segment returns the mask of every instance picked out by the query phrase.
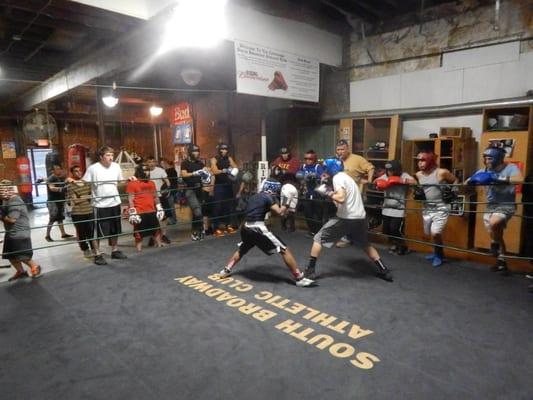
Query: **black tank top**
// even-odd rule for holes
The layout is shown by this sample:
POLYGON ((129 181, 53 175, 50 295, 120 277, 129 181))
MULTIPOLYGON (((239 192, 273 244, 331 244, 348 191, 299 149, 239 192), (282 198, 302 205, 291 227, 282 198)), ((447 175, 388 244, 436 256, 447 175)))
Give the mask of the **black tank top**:
MULTIPOLYGON (((230 168, 230 166, 229 157, 223 157, 219 155, 215 157, 216 161, 216 165, 219 170, 230 168)), ((230 183, 231 181, 227 173, 221 173, 216 176, 216 183, 219 184, 223 184, 230 183)))

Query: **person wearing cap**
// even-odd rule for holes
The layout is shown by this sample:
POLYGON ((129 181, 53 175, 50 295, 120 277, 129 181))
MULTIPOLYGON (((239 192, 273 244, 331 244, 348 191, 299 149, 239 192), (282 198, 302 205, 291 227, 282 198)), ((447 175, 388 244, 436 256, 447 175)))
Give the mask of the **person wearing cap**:
POLYGON ((303 272, 299 269, 296 261, 292 253, 287 246, 282 240, 269 230, 264 221, 267 213, 271 212, 281 215, 287 212, 287 207, 279 204, 278 199, 282 186, 280 182, 270 178, 263 182, 260 192, 251 196, 248 202, 245 212, 245 221, 241 229, 241 241, 238 245, 238 249, 231 257, 224 268, 218 273, 221 278, 225 278, 231 275, 235 266, 242 258, 246 254, 254 247, 258 248, 268 255, 279 253, 282 257, 286 265, 289 269, 295 281, 296 286, 301 287, 313 286, 314 281, 305 277, 303 272))
POLYGON ((233 208, 233 200, 234 196, 233 189, 233 183, 237 177, 239 171, 236 163, 233 158, 229 155, 229 146, 224 143, 220 143, 217 147, 218 153, 215 157, 211 158, 210 163, 211 170, 215 177, 214 197, 215 203, 215 213, 218 219, 215 223, 216 228, 213 235, 220 237, 227 233, 231 234, 237 231, 230 224, 230 219, 233 208))
POLYGON ((188 159, 184 160, 181 165, 181 174, 187 186, 186 193, 187 200, 192 212, 192 224, 191 239, 194 241, 198 241, 204 239, 202 205, 204 201, 205 192, 201 189, 203 184, 202 179, 204 175, 210 175, 210 173, 203 162, 200 159, 200 149, 197 145, 191 144, 188 148, 188 159))
MULTIPOLYGON (((279 155, 271 164, 271 176, 282 183, 282 185, 288 183, 298 188, 298 182, 297 184, 296 174, 300 168, 301 164, 297 158, 292 156, 290 149, 287 147, 282 147, 280 150, 279 155)), ((281 217, 281 224, 282 230, 287 230, 291 232, 295 231, 295 216, 292 211, 281 217)))
POLYGON ((489 147, 483 151, 483 160, 485 167, 479 170, 466 181, 467 184, 485 186, 486 192, 487 204, 483 216, 483 220, 485 227, 490 235, 491 241, 491 252, 496 259, 496 264, 490 269, 494 272, 501 272, 504 276, 508 274, 507 265, 505 259, 506 248, 503 235, 508 221, 516 214, 516 185, 524 180, 519 168, 514 163, 506 163, 504 161, 506 154, 504 148, 494 147, 489 147))
POLYGON ((453 192, 447 184, 456 184, 460 181, 448 170, 437 166, 437 158, 433 151, 425 150, 418 153, 416 160, 419 171, 416 172, 416 179, 420 185, 415 190, 415 199, 424 201, 424 206, 422 214, 424 233, 430 235, 435 244, 433 253, 425 258, 431 262, 434 267, 442 266, 444 255, 442 235, 448 220, 450 209, 450 196, 453 192))
POLYGON ((331 248, 337 240, 346 235, 350 236, 354 244, 361 248, 374 263, 377 269, 376 273, 377 277, 389 282, 393 281, 392 274, 382 261, 378 252, 370 243, 368 239, 368 224, 361 194, 357 184, 343 169, 342 161, 337 158, 329 158, 324 161, 325 170, 321 178, 321 184, 314 191, 331 199, 335 204, 337 208, 336 216, 327 221, 314 237, 308 265, 305 271, 305 276, 312 279, 316 276, 316 263, 323 246, 331 248))
POLYGON ((10 180, 2 180, 0 183, 0 217, 4 225, 5 233, 2 254, 2 259, 7 259, 16 270, 14 275, 9 278, 9 282, 30 276, 21 264, 26 264, 30 269, 31 278, 36 278, 40 276, 41 272, 41 267, 33 259, 33 251, 31 237, 31 231, 28 212, 25 204, 22 199, 18 196, 16 187, 10 180))
POLYGON ((398 160, 389 160, 385 165, 385 173, 376 179, 374 182, 378 190, 384 191, 384 199, 382 211, 382 233, 388 237, 388 241, 392 245, 388 252, 392 254, 404 255, 408 253, 408 249, 403 239, 403 232, 406 202, 407 193, 409 189, 408 184, 416 184, 416 180, 411 176, 402 170, 402 166, 398 160))

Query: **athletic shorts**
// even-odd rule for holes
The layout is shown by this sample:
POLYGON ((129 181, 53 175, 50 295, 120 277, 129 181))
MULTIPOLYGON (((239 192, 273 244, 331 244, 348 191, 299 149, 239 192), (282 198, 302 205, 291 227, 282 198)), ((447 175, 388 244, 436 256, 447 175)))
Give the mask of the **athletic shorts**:
POLYGON ((490 232, 490 220, 493 215, 498 217, 505 221, 503 227, 506 227, 507 223, 513 216, 516 212, 516 206, 508 204, 503 205, 497 204, 488 204, 483 215, 483 221, 486 229, 490 232))
POLYGON ((366 218, 362 219, 342 219, 337 217, 333 217, 324 224, 317 234, 316 233, 313 239, 314 241, 319 243, 328 248, 330 248, 340 239, 345 236, 349 236, 351 241, 355 244, 361 247, 366 247, 369 245, 368 236, 368 222, 366 218))
POLYGON ((31 238, 12 238, 8 236, 4 236, 4 241, 2 253, 2 258, 15 261, 27 261, 31 260, 33 256, 33 252, 31 238))
POLYGON ((449 215, 449 205, 443 204, 432 206, 427 206, 422 212, 424 235, 430 235, 441 234, 444 230, 447 224, 448 219, 449 215))
POLYGON ((95 208, 95 212, 97 232, 97 238, 117 236, 122 233, 121 226, 121 206, 117 204, 117 206, 101 208, 95 208))
POLYGON ((246 222, 241 229, 241 237, 242 241, 238 244, 241 256, 247 253, 251 249, 256 246, 266 254, 271 255, 275 253, 283 253, 287 248, 284 242, 270 231, 269 231, 264 222, 257 221, 259 222, 246 222))
POLYGON ((56 201, 52 202, 47 202, 47 206, 49 213, 49 219, 50 223, 57 222, 61 223, 65 218, 65 203, 62 201, 56 201))
POLYGON ((134 225, 134 237, 136 240, 140 240, 144 237, 148 237, 155 236, 160 230, 160 225, 157 216, 156 212, 149 212, 140 214, 141 218, 141 222, 134 225))

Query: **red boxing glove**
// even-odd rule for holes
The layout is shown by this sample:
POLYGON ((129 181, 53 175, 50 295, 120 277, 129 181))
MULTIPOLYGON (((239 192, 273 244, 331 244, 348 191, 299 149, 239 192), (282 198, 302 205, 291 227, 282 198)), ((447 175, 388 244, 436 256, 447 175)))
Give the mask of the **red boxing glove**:
POLYGON ((401 184, 403 183, 401 177, 399 176, 389 176, 388 179, 389 184, 392 185, 401 184))
POLYGON ((381 179, 377 179, 375 182, 377 189, 383 191, 390 187, 391 182, 389 180, 381 179))

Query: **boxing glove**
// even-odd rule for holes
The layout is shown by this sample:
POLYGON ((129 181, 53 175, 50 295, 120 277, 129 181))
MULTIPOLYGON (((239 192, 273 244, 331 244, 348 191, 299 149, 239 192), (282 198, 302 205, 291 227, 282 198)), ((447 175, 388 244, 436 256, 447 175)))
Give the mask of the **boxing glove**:
POLYGON ((468 180, 468 184, 473 185, 489 185, 489 184, 498 182, 498 176, 497 174, 493 172, 484 171, 480 171, 472 175, 468 180))
POLYGON ((457 199, 457 195, 458 189, 456 186, 451 186, 445 185, 440 187, 441 191, 441 194, 443 202, 448 204, 451 203, 457 199))
POLYGON ((211 173, 208 171, 204 169, 200 170, 197 171, 200 172, 196 175, 200 177, 203 184, 210 184, 211 182, 211 173))
POLYGON ((298 181, 301 181, 308 178, 303 170, 300 170, 296 172, 295 177, 298 181))
POLYGON ((382 179, 377 179, 375 182, 376 187, 378 190, 383 191, 389 188, 391 184, 389 181, 390 180, 382 179))
POLYGON ((158 220, 161 221, 165 218, 165 212, 161 204, 159 203, 157 204, 156 205, 156 215, 158 220))
POLYGON ((305 175, 306 182, 307 180, 308 182, 316 179, 317 177, 316 173, 314 172, 310 172, 305 175))
POLYGON ((231 180, 232 179, 236 179, 239 173, 239 169, 237 168, 228 168, 228 172, 227 172, 231 180))
POLYGON ((416 186, 414 189, 414 200, 423 201, 427 200, 426 199, 425 193, 423 187, 419 186, 416 186))
POLYGON ((133 208, 129 208, 129 216, 128 220, 130 224, 134 225, 138 225, 142 221, 141 217, 137 212, 136 208, 132 207, 133 208))
POLYGON ((205 171, 202 169, 198 169, 200 170, 197 170, 193 172, 192 173, 193 176, 201 176, 201 174, 205 171))
POLYGON ((315 188, 315 192, 320 195, 324 196, 329 197, 334 193, 326 184, 321 184, 315 188))
POLYGON ((294 185, 287 183, 282 186, 280 194, 281 200, 281 205, 287 207, 290 212, 296 212, 298 201, 298 191, 294 185))
POLYGON ((396 185, 401 184, 403 183, 401 178, 402 177, 393 175, 388 177, 388 181, 390 185, 396 185))

